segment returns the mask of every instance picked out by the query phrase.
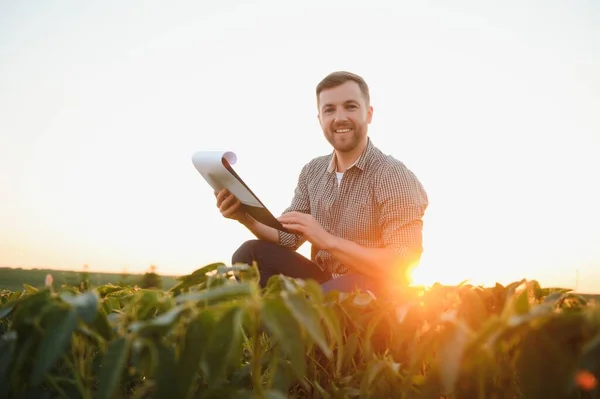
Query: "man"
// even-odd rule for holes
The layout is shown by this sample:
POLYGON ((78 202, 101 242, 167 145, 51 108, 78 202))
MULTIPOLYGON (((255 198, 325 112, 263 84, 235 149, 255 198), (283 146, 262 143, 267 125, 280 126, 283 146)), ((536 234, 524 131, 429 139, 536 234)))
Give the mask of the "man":
POLYGON ((257 264, 260 272, 260 284, 263 288, 271 276, 281 274, 296 278, 313 279, 322 284, 323 291, 351 292, 358 288, 378 294, 407 282, 407 275, 420 259, 422 251, 422 218, 428 205, 427 194, 415 175, 401 162, 381 152, 368 137, 368 127, 373 115, 368 86, 359 75, 343 71, 330 73, 316 87, 318 118, 325 137, 333 148, 333 153, 313 159, 304 166, 300 174, 291 204, 278 219, 289 232, 283 232, 260 223, 244 212, 239 201, 225 189, 215 194, 218 208, 224 217, 236 220, 249 229, 258 239, 245 242, 233 255, 231 263, 257 264), (295 251, 306 241, 312 243, 310 260, 295 251))

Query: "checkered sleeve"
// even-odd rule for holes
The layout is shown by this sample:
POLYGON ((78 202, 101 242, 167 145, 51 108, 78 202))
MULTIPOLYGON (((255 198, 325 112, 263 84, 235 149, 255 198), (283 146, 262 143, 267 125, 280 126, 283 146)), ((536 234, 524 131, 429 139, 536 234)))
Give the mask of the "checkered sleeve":
MULTIPOLYGON (((294 191, 294 195, 290 206, 282 213, 286 213, 294 211, 310 214, 310 205, 307 180, 308 178, 310 164, 306 164, 303 168, 298 179, 297 185, 294 191)), ((279 231, 279 245, 291 248, 296 250, 307 240, 299 235, 279 231)))
POLYGON ((379 207, 379 223, 383 240, 385 247, 390 249, 399 255, 401 264, 410 265, 419 260, 423 250, 422 245, 422 229, 423 223, 422 218, 428 205, 428 197, 423 187, 414 174, 401 163, 388 164, 381 174, 377 185, 376 194, 379 207))

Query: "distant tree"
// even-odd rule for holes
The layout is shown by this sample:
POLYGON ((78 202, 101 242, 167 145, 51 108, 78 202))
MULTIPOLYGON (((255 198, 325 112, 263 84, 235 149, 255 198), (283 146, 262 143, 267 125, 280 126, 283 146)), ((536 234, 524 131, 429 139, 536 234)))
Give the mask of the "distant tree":
POLYGON ((162 288, 163 283, 162 282, 162 277, 156 273, 156 265, 150 265, 149 271, 144 274, 141 279, 140 284, 139 283, 140 288, 162 288))
POLYGON ((79 288, 81 293, 82 292, 89 290, 91 285, 89 275, 89 267, 86 263, 83 267, 83 271, 80 274, 80 279, 81 277, 79 288))
POLYGON ((127 283, 127 279, 130 277, 130 273, 127 271, 127 267, 123 267, 123 268, 120 274, 120 279, 119 284, 125 284, 127 283))

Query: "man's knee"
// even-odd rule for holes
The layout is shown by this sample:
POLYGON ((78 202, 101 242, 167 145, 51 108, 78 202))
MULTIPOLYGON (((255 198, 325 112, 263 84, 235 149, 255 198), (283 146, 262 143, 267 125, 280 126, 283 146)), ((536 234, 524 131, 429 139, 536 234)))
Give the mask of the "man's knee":
POLYGON ((237 263, 252 264, 253 261, 257 260, 257 258, 264 249, 269 243, 267 241, 256 239, 245 241, 232 255, 232 265, 237 263))

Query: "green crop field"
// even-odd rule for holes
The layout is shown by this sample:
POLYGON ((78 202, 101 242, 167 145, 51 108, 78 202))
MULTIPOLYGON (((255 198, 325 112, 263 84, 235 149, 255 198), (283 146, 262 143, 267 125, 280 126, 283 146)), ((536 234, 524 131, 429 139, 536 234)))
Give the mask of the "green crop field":
POLYGON ((402 288, 394 299, 375 298, 369 293, 323 295, 317 283, 273 276, 265 290, 258 289, 256 268, 211 264, 160 288, 144 288, 125 282, 96 280, 92 274, 80 281, 68 274, 45 287, 37 276, 30 275, 37 287, 27 284, 1 291, 0 297, 0 398, 274 398, 595 398, 599 396, 600 358, 600 307, 593 296, 580 295, 565 289, 541 287, 536 281, 520 281, 488 288, 466 285, 452 287, 437 285, 427 290, 418 287, 402 288))

